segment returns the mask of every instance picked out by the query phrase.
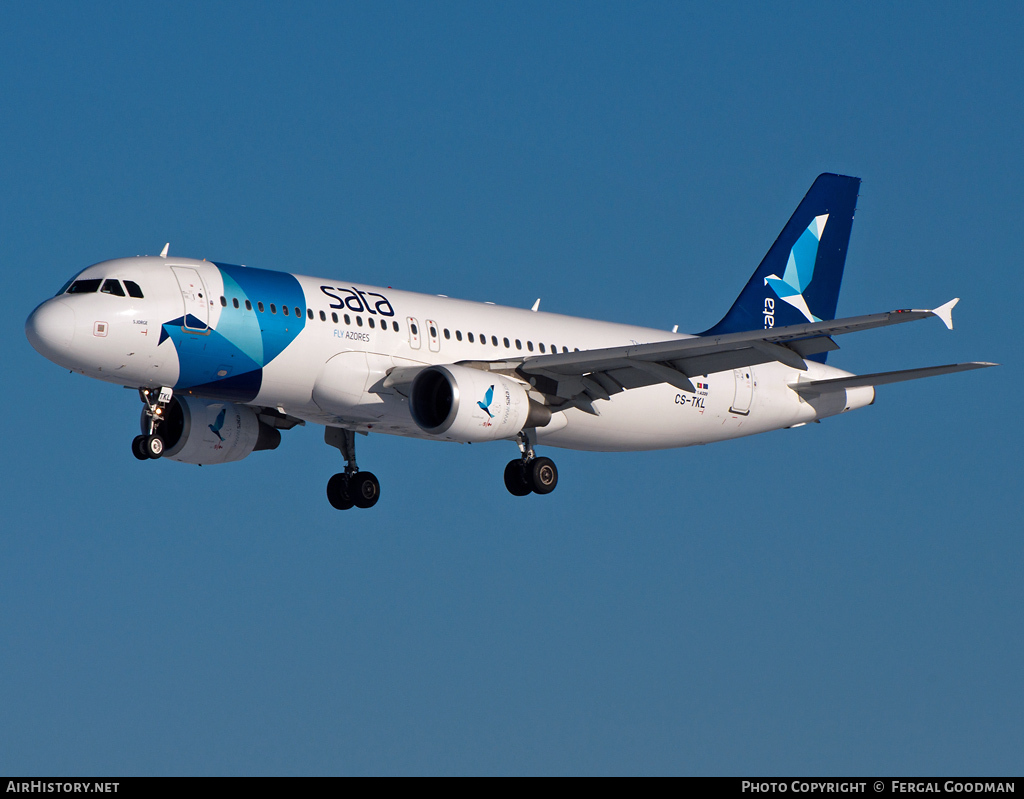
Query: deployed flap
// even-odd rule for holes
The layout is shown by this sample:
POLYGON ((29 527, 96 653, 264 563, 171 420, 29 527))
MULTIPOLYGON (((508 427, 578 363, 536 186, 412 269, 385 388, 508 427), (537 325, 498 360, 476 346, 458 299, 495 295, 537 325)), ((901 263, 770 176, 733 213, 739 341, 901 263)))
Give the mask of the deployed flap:
POLYGON ((864 386, 874 386, 899 382, 939 375, 990 367, 998 364, 987 362, 969 362, 963 363, 846 377, 800 382, 788 386, 799 394, 809 393, 813 394, 832 389, 843 389, 864 386))

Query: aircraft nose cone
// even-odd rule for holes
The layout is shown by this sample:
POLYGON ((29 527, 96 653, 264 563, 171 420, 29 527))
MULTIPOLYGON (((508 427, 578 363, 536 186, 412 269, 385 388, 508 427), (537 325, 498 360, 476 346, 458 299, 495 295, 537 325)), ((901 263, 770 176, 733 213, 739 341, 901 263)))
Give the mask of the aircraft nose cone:
POLYGON ((50 300, 37 307, 28 318, 25 325, 26 336, 35 350, 50 360, 57 361, 66 356, 74 332, 75 320, 74 310, 65 303, 58 300, 50 300))

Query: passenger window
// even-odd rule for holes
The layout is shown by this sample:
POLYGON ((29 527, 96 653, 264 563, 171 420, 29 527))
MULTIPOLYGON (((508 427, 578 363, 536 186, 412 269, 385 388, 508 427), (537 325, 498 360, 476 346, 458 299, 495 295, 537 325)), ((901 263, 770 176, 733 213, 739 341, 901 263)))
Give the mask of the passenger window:
POLYGON ((539 342, 539 349, 542 354, 546 352, 545 344, 541 342, 540 344, 539 342))
POLYGON ((418 334, 418 329, 416 324, 412 324, 410 327, 411 332, 414 336, 418 334))
POLYGON ((491 338, 492 345, 496 347, 498 346, 498 341, 497 337, 492 335, 491 338))
POLYGON ((275 314, 276 316, 276 306, 273 302, 270 305, 270 310, 271 314, 275 314))
POLYGON ((368 324, 371 329, 375 328, 375 322, 373 318, 374 317, 369 317, 368 320, 368 324))
POLYGON ((339 318, 336 312, 332 312, 331 316, 334 324, 338 324, 339 322, 339 318))
POLYGON ((109 279, 105 280, 100 292, 116 296, 125 296, 124 291, 119 282, 120 281, 109 279))
POLYGON ((508 338, 504 336, 503 341, 504 345, 506 349, 510 347, 510 343, 508 338))
POLYGON ((258 311, 261 313, 263 313, 265 309, 264 310, 264 305, 261 300, 257 303, 258 311))
POLYGON ((446 340, 450 340, 451 337, 450 332, 448 329, 444 329, 443 333, 446 340))
POLYGON ((515 343, 517 350, 522 350, 522 345, 520 340, 516 339, 515 343))
POLYGON ((314 318, 314 313, 313 311, 311 308, 307 309, 307 313, 308 319, 313 320, 314 318))
POLYGON ((321 321, 326 321, 326 316, 325 312, 321 310, 319 314, 321 321))
POLYGON ((344 314, 344 321, 346 325, 350 325, 351 324, 351 320, 349 315, 348 314, 344 314))
POLYGON ((300 308, 298 307, 294 307, 295 315, 298 319, 302 317, 302 313, 300 308))
POLYGON ((456 339, 461 342, 464 339, 460 330, 456 330, 456 339))
POLYGON ((429 329, 430 334, 431 338, 436 338, 437 336, 437 331, 436 329, 432 324, 429 329))
POLYGON ((356 318, 356 322, 357 326, 361 327, 363 324, 362 317, 357 315, 355 318, 356 318))
POLYGON ((247 299, 245 301, 245 307, 247 311, 251 311, 252 309, 251 301, 247 299))
POLYGON ((567 354, 569 351, 567 347, 563 346, 562 348, 562 352, 567 354))
POLYGON ((399 325, 396 320, 392 322, 393 330, 395 332, 399 332, 399 325))
POLYGON ((232 300, 233 306, 235 309, 239 309, 239 302, 237 298, 233 298, 232 300))
POLYGON ((528 341, 527 343, 527 347, 528 351, 532 352, 534 351, 534 347, 532 341, 528 341))
POLYGON ((142 290, 136 282, 125 279, 124 284, 130 297, 140 299, 144 297, 142 290))
POLYGON ((468 332, 467 335, 468 341, 469 343, 473 343, 475 342, 474 335, 472 332, 468 332))
POLYGON ((226 307, 227 305, 227 301, 225 296, 221 295, 219 299, 222 307, 226 307))

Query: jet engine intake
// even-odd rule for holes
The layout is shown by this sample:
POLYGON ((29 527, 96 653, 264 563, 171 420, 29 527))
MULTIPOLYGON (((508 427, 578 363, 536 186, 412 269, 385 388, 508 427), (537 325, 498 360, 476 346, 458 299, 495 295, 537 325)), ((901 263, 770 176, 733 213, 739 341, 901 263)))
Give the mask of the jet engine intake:
POLYGON ((530 399, 523 385, 504 376, 457 365, 429 366, 421 371, 412 382, 410 393, 410 411, 415 422, 425 433, 448 440, 464 442, 480 442, 511 438, 526 427, 546 426, 551 417, 550 409, 530 399))

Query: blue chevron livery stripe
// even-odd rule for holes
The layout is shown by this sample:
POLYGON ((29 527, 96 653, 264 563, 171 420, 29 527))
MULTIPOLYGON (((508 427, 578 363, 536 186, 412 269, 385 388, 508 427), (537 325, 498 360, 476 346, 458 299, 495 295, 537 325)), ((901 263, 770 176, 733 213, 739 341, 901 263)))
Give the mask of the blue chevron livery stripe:
POLYGON ((223 307, 215 328, 208 327, 193 316, 174 318, 161 326, 159 346, 169 339, 178 354, 179 376, 174 388, 191 390, 204 396, 247 403, 257 396, 261 388, 263 369, 284 351, 305 327, 305 295, 297 279, 291 274, 217 263, 223 282, 225 296, 238 299, 240 307, 223 307), (263 303, 264 312, 258 312, 259 303, 263 303), (288 316, 283 313, 285 306, 290 310, 288 316), (277 313, 269 312, 272 303, 277 313), (247 299, 252 310, 245 309, 247 299))

